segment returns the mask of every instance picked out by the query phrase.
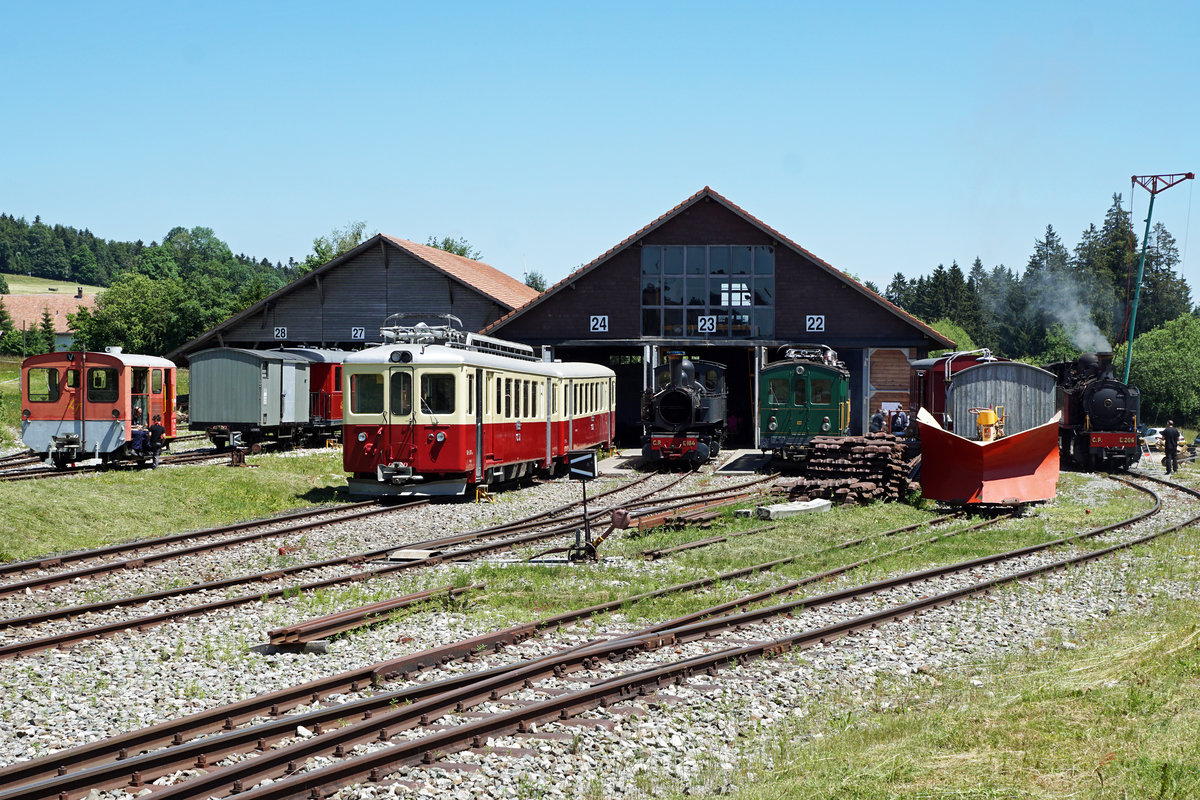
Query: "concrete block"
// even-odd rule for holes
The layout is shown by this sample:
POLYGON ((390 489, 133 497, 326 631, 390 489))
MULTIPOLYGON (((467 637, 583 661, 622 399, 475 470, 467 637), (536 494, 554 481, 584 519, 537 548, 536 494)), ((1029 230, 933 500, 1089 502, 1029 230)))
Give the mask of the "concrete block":
POLYGON ((800 514, 827 511, 831 508, 831 502, 826 499, 816 499, 802 502, 794 502, 756 507, 756 514, 759 519, 770 520, 776 520, 800 514))

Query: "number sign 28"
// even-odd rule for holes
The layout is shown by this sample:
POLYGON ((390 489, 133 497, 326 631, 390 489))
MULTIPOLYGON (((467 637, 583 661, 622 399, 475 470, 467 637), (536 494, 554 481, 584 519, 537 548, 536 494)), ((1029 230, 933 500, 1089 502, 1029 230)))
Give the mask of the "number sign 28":
POLYGON ((287 327, 281 326, 275 326, 274 329, 274 338, 277 340, 283 340, 287 338, 287 327))
POLYGON ((609 319, 607 315, 591 315, 589 328, 590 332, 609 332, 609 319))
POLYGON ((825 315, 806 315, 806 332, 823 332, 825 329, 825 315))

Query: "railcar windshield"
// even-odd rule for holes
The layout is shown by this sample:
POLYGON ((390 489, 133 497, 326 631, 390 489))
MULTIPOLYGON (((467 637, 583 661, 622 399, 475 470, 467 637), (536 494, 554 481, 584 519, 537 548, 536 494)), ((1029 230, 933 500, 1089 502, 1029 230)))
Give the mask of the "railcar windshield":
POLYGON ((29 368, 27 375, 27 399, 31 402, 55 402, 60 398, 59 373, 56 368, 29 368))
POLYGON ((422 412, 430 414, 450 414, 454 412, 455 401, 455 380, 453 374, 432 373, 421 374, 421 390, 422 412))
POLYGON ((812 403, 818 405, 827 405, 831 403, 833 394, 832 381, 830 378, 822 377, 813 377, 810 382, 810 395, 812 403))
POLYGON ((350 381, 351 399, 351 407, 352 413, 361 414, 382 413, 384 404, 383 379, 382 375, 377 373, 352 374, 350 381))
POLYGON ((117 401, 119 396, 118 385, 118 370, 114 368, 88 368, 87 373, 88 379, 87 398, 88 402, 103 403, 113 403, 117 401))
POLYGON ((768 405, 787 405, 790 401, 790 380, 786 377, 781 378, 770 378, 768 381, 768 405))

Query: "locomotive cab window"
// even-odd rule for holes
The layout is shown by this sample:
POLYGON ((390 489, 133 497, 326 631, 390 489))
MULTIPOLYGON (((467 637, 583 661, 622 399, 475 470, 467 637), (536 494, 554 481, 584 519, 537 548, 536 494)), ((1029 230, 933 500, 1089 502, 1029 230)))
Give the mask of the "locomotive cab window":
POLYGON ((163 393, 163 370, 159 369, 154 369, 152 372, 151 387, 151 392, 156 395, 163 393))
POLYGON ((118 370, 113 368, 88 368, 87 373, 88 386, 87 393, 87 402, 106 403, 112 403, 118 400, 118 370))
POLYGON ((58 369, 53 368, 29 368, 27 375, 27 399, 31 402, 55 402, 60 398, 59 377, 58 369))
MULTIPOLYGON (((786 405, 790 403, 790 387, 788 378, 770 378, 768 382, 768 403, 771 405, 786 405)), ((801 392, 803 384, 799 383, 801 392)))
POLYGON ((432 373, 421 374, 421 392, 422 412, 429 414, 450 414, 454 412, 455 402, 455 382, 453 374, 432 373))
POLYGON ((810 386, 810 395, 812 403, 818 405, 829 405, 832 401, 832 380, 824 377, 818 378, 814 377, 811 381, 810 386))
POLYGON ((352 413, 360 414, 383 413, 383 376, 376 373, 363 373, 361 374, 353 374, 350 379, 351 409, 352 413))

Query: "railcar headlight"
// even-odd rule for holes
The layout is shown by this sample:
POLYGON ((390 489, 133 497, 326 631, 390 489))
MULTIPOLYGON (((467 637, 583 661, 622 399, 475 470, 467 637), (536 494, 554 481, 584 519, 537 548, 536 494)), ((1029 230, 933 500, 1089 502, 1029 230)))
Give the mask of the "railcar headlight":
POLYGON ((23 417, 27 419, 31 417, 31 413, 30 409, 23 409, 22 414, 23 417))
POLYGON ((443 431, 438 431, 435 437, 436 442, 443 443, 446 439, 446 435, 443 431))
POLYGON ((830 421, 829 417, 824 417, 824 419, 821 428, 824 431, 829 431, 831 427, 830 421))
POLYGON ((364 432, 359 432, 357 435, 357 441, 361 443, 365 442, 367 438, 367 434, 364 432))
POLYGON ((775 416, 771 416, 769 420, 768 427, 770 431, 774 431, 778 428, 775 416))
POLYGON ((120 410, 118 409, 113 409, 111 413, 114 419, 119 418, 120 416, 120 410))

